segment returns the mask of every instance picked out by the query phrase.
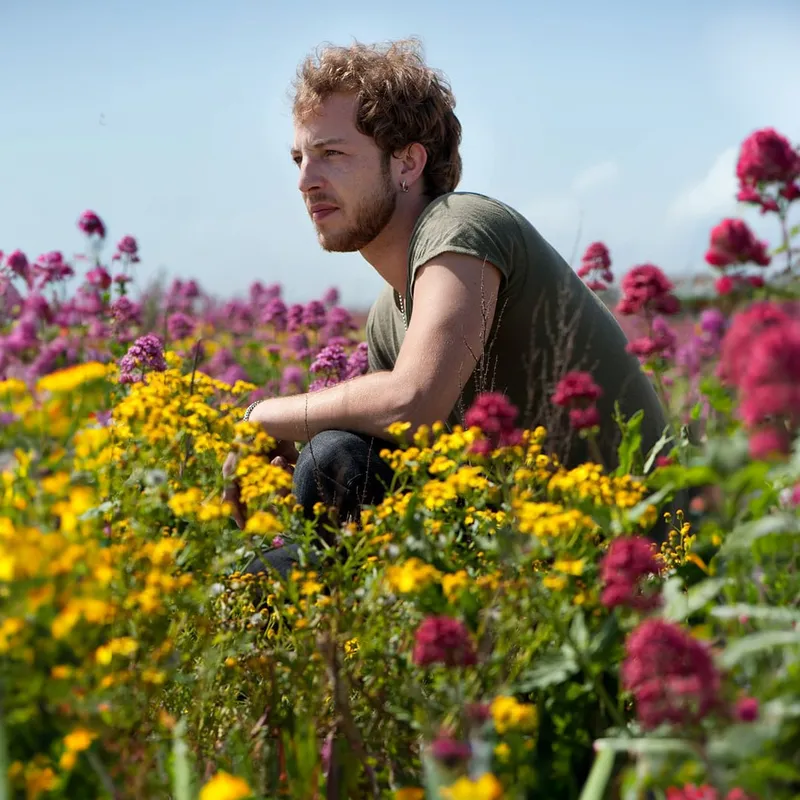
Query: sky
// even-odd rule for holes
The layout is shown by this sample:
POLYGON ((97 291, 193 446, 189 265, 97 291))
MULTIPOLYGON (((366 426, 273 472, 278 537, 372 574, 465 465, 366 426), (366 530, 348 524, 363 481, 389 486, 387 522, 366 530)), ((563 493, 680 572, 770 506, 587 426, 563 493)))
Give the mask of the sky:
POLYGON ((556 2, 407 0, 398 5, 352 0, 280 3, 275 0, 0 0, 0 250, 22 249, 32 258, 54 249, 70 256, 84 248, 75 223, 82 210, 95 210, 109 227, 109 252, 122 235, 133 234, 140 243, 139 286, 157 276, 196 278, 205 289, 221 297, 243 295, 252 281, 279 282, 292 303, 316 298, 334 284, 349 307, 368 308, 383 283, 359 254, 329 254, 321 250, 297 188, 297 169, 288 154, 292 141, 290 85, 300 62, 319 45, 420 37, 428 64, 443 71, 452 86, 463 131, 461 190, 484 193, 517 207, 572 264, 590 242, 600 239, 609 247, 617 276, 638 263, 656 263, 672 276, 709 271, 703 261, 710 227, 727 215, 745 216, 765 238, 775 242, 775 224, 736 208, 734 170, 740 142, 755 129, 770 126, 800 142, 800 4, 795 0, 672 0, 658 3, 623 0, 556 2))

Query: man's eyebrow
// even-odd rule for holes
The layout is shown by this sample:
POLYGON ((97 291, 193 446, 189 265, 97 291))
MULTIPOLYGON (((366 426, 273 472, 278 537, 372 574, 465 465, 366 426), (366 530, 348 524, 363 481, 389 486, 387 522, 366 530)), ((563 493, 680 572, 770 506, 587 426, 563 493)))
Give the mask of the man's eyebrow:
MULTIPOLYGON (((343 138, 329 138, 327 139, 319 139, 311 143, 310 147, 317 150, 333 144, 343 144, 347 141, 343 138)), ((290 151, 291 155, 296 155, 300 152, 298 148, 292 147, 290 151)))

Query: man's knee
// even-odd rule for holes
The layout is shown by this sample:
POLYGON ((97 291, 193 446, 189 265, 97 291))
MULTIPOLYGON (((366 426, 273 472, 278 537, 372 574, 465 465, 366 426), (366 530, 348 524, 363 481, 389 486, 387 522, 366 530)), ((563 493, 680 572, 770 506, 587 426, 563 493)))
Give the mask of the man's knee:
POLYGON ((377 489, 371 484, 390 479, 390 467, 380 459, 380 451, 387 443, 367 436, 347 431, 327 430, 315 435, 300 452, 294 472, 293 493, 309 517, 313 512, 313 507, 318 502, 339 508, 354 504, 353 493, 367 489, 365 502, 373 502, 377 489))

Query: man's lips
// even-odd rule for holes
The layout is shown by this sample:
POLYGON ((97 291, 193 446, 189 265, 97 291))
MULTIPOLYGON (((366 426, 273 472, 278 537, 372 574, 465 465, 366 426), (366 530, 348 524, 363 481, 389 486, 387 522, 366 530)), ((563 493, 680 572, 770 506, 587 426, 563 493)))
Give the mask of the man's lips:
POLYGON ((327 204, 318 204, 311 206, 310 211, 313 220, 318 221, 325 218, 338 209, 334 206, 327 204))

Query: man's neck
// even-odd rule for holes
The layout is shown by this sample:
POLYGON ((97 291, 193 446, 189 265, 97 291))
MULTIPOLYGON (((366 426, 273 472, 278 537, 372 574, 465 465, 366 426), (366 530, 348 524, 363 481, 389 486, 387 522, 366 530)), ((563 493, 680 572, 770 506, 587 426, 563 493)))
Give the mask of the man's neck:
POLYGON ((401 195, 392 219, 379 236, 359 253, 398 293, 401 297, 405 296, 407 281, 407 269, 408 249, 413 229, 419 217, 430 202, 429 198, 421 195, 413 198, 401 195))

